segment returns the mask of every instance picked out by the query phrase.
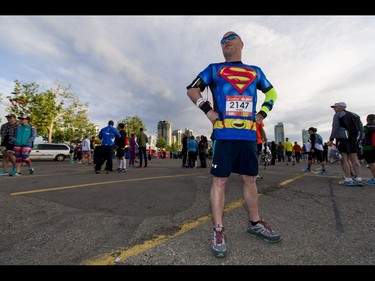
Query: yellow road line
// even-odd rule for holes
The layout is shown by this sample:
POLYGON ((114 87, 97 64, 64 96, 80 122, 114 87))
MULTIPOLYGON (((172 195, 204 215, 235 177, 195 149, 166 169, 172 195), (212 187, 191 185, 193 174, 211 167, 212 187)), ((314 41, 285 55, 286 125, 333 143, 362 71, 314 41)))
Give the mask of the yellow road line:
POLYGON ((308 175, 307 173, 305 174, 298 175, 290 179, 284 181, 278 184, 279 188, 280 187, 287 185, 287 184, 292 182, 298 179, 308 175))
MULTIPOLYGON (((130 248, 119 248, 108 253, 82 263, 82 265, 114 265, 118 262, 122 262, 128 258, 139 254, 150 249, 159 245, 171 239, 179 236, 194 228, 212 219, 212 215, 206 215, 201 217, 200 217, 193 221, 184 223, 180 226, 180 230, 175 233, 171 235, 157 235, 154 239, 148 240, 140 244, 134 246, 130 248)), ((225 207, 224 212, 227 213, 237 208, 242 206, 244 203, 244 199, 240 199, 234 202, 233 202, 225 207)), ((278 184, 276 188, 280 188, 298 179, 308 175, 309 174, 302 174, 296 176, 291 179, 286 180, 278 184)), ((263 195, 260 193, 259 197, 263 195)))
POLYGON ((148 178, 137 178, 131 179, 121 180, 102 182, 83 184, 68 186, 56 187, 41 189, 27 191, 17 192, 12 193, 9 195, 17 196, 15 195, 31 194, 35 193, 48 192, 62 190, 78 188, 85 187, 91 187, 101 185, 105 185, 117 183, 131 182, 136 181, 141 181, 158 179, 162 179, 178 177, 183 177, 195 175, 206 174, 201 172, 202 173, 187 174, 168 176, 146 177, 148 178))
MULTIPOLYGON (((175 233, 171 235, 157 235, 154 239, 148 240, 141 244, 139 244, 127 249, 117 249, 111 252, 83 263, 83 265, 115 265, 117 261, 123 261, 128 258, 134 256, 150 249, 167 241, 171 239, 179 236, 194 228, 195 228, 204 223, 211 220, 211 215, 207 215, 200 217, 193 221, 185 223, 180 226, 180 230, 175 233)), ((224 210, 226 212, 233 210, 243 205, 244 203, 243 199, 240 199, 226 206, 224 210)))

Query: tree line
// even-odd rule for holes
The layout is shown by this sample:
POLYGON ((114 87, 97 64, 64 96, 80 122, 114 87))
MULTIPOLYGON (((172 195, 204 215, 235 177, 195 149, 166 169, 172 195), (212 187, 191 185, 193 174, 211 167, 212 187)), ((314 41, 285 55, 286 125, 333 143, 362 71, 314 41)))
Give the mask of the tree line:
MULTIPOLYGON (((97 136, 99 130, 94 123, 89 120, 87 113, 89 104, 80 102, 79 98, 72 91, 71 86, 64 86, 58 79, 54 83, 54 87, 41 92, 40 86, 35 82, 21 84, 19 80, 15 80, 15 84, 13 92, 6 98, 10 101, 11 105, 5 108, 7 113, 13 113, 19 116, 25 115, 30 117, 30 123, 37 128, 37 133, 44 141, 56 143, 80 142, 86 135, 93 136, 97 136)), ((125 124, 126 130, 129 137, 131 133, 137 133, 142 126, 145 132, 147 129, 139 117, 136 115, 132 117, 127 115, 124 119, 117 121, 117 124, 121 122, 125 124)), ((3 102, 4 98, 0 93, 0 102, 3 102)))

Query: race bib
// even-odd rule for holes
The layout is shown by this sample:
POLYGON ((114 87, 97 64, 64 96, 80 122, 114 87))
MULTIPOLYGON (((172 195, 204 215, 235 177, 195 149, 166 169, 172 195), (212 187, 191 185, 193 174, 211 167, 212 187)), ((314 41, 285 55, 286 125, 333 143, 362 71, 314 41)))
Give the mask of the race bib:
POLYGON ((252 115, 253 101, 253 97, 249 96, 227 96, 226 99, 226 115, 229 116, 236 116, 251 117, 252 115))

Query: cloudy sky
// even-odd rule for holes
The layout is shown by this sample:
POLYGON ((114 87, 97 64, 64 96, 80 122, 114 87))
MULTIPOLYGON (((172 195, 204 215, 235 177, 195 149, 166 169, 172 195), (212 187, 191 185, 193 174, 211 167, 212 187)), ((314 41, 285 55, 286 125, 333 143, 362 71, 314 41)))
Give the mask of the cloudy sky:
MULTIPOLYGON (((148 134, 156 135, 157 121, 166 120, 172 123, 173 129, 192 129, 195 134, 211 136, 211 125, 204 113, 197 109, 186 95, 186 86, 210 63, 224 61, 219 42, 225 32, 232 30, 239 34, 245 43, 242 62, 261 67, 279 95, 275 106, 265 121, 265 127, 269 140, 274 140, 274 125, 283 121, 286 137, 301 142, 301 130, 312 126, 317 128, 325 140, 329 137, 334 111, 329 106, 341 100, 348 104, 347 109, 360 115, 364 124, 367 115, 375 112, 375 16, 293 16, 0 16, 0 92, 4 98, 13 91, 15 79, 23 83, 36 82, 43 90, 53 87, 57 79, 65 86, 71 85, 72 91, 83 102, 89 103, 88 113, 90 120, 103 126, 111 119, 117 121, 129 116, 138 115, 145 124, 148 134)), ((0 107, 1 116, 5 115, 4 108, 10 104, 4 99, 0 107)), ((211 93, 206 91, 202 95, 211 101, 211 93)), ((259 92, 261 102, 263 93, 259 92)))

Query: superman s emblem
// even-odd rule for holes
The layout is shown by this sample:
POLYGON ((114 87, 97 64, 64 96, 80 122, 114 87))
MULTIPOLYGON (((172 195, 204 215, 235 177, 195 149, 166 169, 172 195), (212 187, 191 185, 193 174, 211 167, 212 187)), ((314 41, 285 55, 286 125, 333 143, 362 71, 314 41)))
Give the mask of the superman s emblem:
POLYGON ((245 91, 248 86, 254 81, 257 76, 257 74, 253 69, 244 67, 228 66, 226 66, 219 70, 219 71, 218 75, 223 78, 227 81, 241 94, 245 91))

